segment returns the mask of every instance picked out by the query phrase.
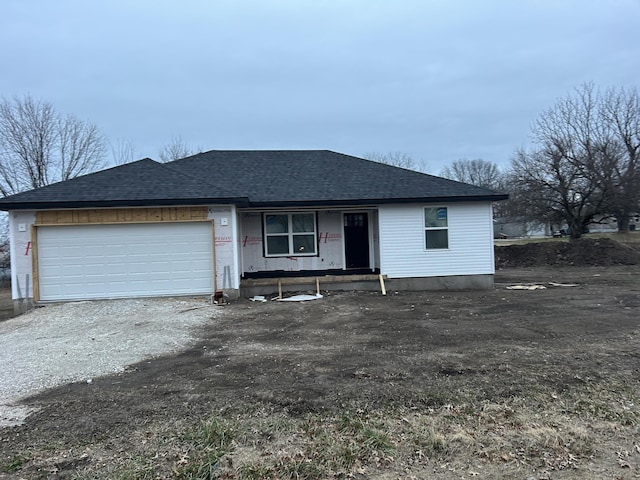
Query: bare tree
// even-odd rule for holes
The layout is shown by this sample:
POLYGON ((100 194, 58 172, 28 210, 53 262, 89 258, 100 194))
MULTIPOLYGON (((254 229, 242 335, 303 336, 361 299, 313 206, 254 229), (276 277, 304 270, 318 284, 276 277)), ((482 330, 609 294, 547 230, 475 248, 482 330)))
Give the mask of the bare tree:
POLYGON ((603 211, 601 190, 595 178, 584 175, 580 167, 574 165, 557 152, 548 152, 519 150, 512 160, 513 173, 511 180, 516 192, 510 201, 517 204, 515 211, 521 212, 523 217, 533 219, 551 225, 567 224, 572 238, 580 238, 596 216, 603 211))
POLYGON ((479 159, 470 160, 468 159, 455 160, 450 166, 443 167, 440 176, 453 180, 496 190, 502 189, 502 174, 499 168, 495 163, 479 159))
POLYGON ((601 103, 599 112, 602 120, 607 126, 608 132, 611 139, 608 146, 606 161, 601 169, 603 181, 610 196, 609 200, 611 213, 616 217, 619 231, 628 231, 630 215, 640 213, 640 97, 637 90, 621 88, 617 90, 611 89, 607 91, 601 103))
POLYGON ((180 136, 173 136, 171 142, 167 144, 160 150, 159 155, 160 161, 165 163, 192 155, 195 153, 191 148, 186 145, 186 144, 180 136))
POLYGON ((109 148, 111 152, 112 163, 116 165, 120 165, 131 162, 136 159, 136 150, 135 145, 130 141, 122 138, 117 140, 114 142, 109 142, 109 148))
POLYGON ((104 140, 93 123, 82 121, 72 116, 61 117, 49 103, 27 96, 22 99, 4 100, 0 103, 0 192, 4 197, 27 189, 41 187, 57 181, 65 180, 101 168, 106 150, 104 140))
POLYGON ((544 112, 535 123, 533 128, 534 148, 530 150, 520 149, 514 155, 510 177, 519 193, 517 198, 521 203, 521 208, 533 219, 551 223, 564 221, 568 226, 572 238, 579 238, 591 223, 597 221, 598 217, 608 213, 608 192, 603 180, 603 166, 609 164, 613 149, 606 127, 599 117, 599 96, 592 85, 582 85, 575 93, 558 101, 555 106, 544 112))
POLYGON ((103 161, 106 151, 105 141, 94 124, 82 121, 73 116, 69 115, 63 118, 58 119, 58 141, 59 171, 55 178, 62 180, 67 180, 93 170, 104 165, 103 161))
POLYGON ((405 153, 397 151, 385 153, 375 152, 364 153, 363 158, 377 162, 410 170, 424 172, 426 168, 425 167, 424 162, 416 162, 412 157, 405 153))
MULTIPOLYGON (((11 264, 10 255, 10 240, 9 225, 8 216, 6 212, 2 212, 0 215, 0 269, 5 269, 10 268, 11 264)), ((2 278, 0 278, 0 285, 2 282, 2 278)))

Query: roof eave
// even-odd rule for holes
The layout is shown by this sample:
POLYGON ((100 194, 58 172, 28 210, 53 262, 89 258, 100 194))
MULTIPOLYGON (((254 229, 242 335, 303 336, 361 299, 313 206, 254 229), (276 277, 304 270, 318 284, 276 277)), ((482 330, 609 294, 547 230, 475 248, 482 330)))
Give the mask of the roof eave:
POLYGON ((4 211, 21 210, 69 209, 92 208, 136 207, 163 206, 211 205, 216 204, 231 204, 239 206, 246 206, 250 203, 246 197, 235 197, 231 198, 209 198, 187 199, 148 199, 96 201, 70 201, 48 202, 20 202, 4 204, 0 203, 0 210, 4 211))
POLYGON ((258 207, 271 208, 306 207, 319 206, 351 206, 381 204, 399 204, 422 203, 447 203, 499 201, 508 199, 508 194, 491 194, 493 195, 459 196, 425 197, 413 198, 380 198, 350 199, 332 200, 326 199, 322 200, 272 201, 250 201, 248 207, 253 208, 260 208, 258 207))
POLYGON ((451 203, 485 201, 499 201, 508 199, 508 194, 495 194, 491 195, 426 197, 346 199, 335 200, 331 199, 303 200, 250 201, 247 197, 208 198, 186 199, 131 199, 100 201, 70 201, 48 202, 26 202, 4 203, 0 202, 0 211, 22 210, 67 209, 91 208, 137 207, 152 206, 175 206, 225 204, 232 204, 239 207, 260 208, 281 208, 327 206, 354 206, 378 204, 442 203, 451 203))

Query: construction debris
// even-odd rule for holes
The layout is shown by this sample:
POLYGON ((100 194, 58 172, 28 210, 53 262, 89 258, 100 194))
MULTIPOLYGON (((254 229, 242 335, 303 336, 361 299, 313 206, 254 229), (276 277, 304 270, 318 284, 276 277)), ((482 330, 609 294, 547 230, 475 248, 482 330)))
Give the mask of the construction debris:
POLYGON ((540 285, 535 284, 533 285, 519 285, 507 286, 506 289, 513 290, 540 290, 548 288, 546 286, 540 285))
POLYGON ((296 295, 286 298, 279 298, 278 301, 300 302, 305 301, 316 300, 324 297, 322 295, 318 293, 318 294, 313 295, 305 294, 296 295))

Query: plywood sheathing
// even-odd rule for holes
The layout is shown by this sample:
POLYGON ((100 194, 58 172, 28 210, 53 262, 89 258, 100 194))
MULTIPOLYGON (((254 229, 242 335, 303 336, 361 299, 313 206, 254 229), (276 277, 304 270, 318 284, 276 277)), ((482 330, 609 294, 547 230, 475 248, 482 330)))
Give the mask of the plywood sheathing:
POLYGON ((130 208, 108 209, 62 210, 48 210, 36 212, 36 225, 68 225, 91 224, 108 224, 166 222, 178 222, 207 221, 208 207, 165 207, 163 208, 130 208))

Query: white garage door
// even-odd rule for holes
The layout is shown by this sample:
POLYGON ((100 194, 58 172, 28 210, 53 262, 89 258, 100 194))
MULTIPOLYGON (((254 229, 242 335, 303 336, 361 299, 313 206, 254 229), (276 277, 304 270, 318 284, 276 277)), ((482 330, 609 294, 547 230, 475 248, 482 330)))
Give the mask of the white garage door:
POLYGON ((37 239, 40 300, 62 300, 133 297, 190 294, 208 294, 213 292, 213 255, 212 226, 209 222, 189 223, 130 224, 122 225, 50 226, 37 227, 37 239))

